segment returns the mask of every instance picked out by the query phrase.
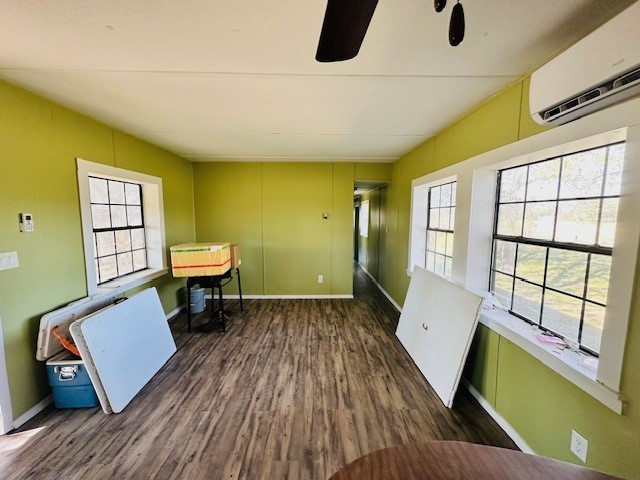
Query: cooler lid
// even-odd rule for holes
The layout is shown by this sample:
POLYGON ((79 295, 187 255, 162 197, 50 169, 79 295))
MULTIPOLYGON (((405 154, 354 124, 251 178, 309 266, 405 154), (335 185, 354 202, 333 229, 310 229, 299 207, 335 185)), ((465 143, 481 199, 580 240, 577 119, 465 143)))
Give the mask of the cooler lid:
POLYGON ((114 302, 118 294, 114 293, 109 293, 90 297, 86 297, 76 301, 72 302, 66 306, 46 314, 41 318, 38 335, 36 356, 37 360, 44 361, 64 350, 64 348, 58 340, 51 334, 51 330, 57 326, 60 334, 71 340, 71 336, 69 332, 69 327, 71 323, 81 318, 114 302))

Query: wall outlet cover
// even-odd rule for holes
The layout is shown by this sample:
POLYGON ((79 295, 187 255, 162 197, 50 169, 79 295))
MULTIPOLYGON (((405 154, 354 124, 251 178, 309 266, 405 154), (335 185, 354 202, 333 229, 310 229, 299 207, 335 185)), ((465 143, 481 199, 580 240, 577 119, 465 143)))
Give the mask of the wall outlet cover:
POLYGON ((588 447, 588 441, 576 431, 572 430, 570 449, 572 453, 578 457, 583 463, 587 463, 586 462, 588 447))

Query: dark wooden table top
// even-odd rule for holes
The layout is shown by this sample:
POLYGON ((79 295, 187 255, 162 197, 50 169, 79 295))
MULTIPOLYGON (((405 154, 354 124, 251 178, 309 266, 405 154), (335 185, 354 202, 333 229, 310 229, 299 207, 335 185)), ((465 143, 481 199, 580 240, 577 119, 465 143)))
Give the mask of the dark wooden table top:
POLYGON ((518 451, 463 442, 451 441, 434 441, 425 443, 402 445, 376 451, 359 458, 331 476, 330 480, 378 480, 489 479, 518 479, 535 480, 539 479, 586 480, 600 480, 617 478, 593 470, 567 463, 518 451))

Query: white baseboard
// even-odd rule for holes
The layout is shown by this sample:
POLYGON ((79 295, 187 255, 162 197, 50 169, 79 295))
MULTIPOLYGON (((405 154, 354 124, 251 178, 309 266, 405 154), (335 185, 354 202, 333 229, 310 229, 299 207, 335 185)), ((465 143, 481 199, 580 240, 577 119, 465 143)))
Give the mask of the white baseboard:
POLYGON ((16 429, 18 428, 34 417, 42 411, 52 403, 54 398, 50 395, 42 400, 37 404, 26 412, 17 418, 13 422, 13 428, 16 429))
MULTIPOLYGON (((243 300, 246 299, 354 299, 353 295, 341 295, 337 294, 335 295, 243 295, 243 300)), ((228 299, 239 299, 239 295, 229 295, 223 294, 223 300, 228 299)), ((213 297, 209 294, 205 295, 205 299, 210 299, 213 297)))
POLYGON ((472 395, 479 403, 483 408, 496 422, 524 453, 535 454, 535 452, 517 432, 493 407, 478 391, 469 381, 462 377, 461 382, 469 391, 472 395))
POLYGON ((171 318, 172 318, 178 314, 183 310, 186 309, 186 305, 184 304, 177 307, 177 308, 170 312, 166 314, 166 318, 168 322, 171 318))
POLYGON ((377 281, 367 270, 365 267, 358 263, 359 268, 361 268, 373 282, 378 288, 381 292, 400 313, 402 312, 402 309, 391 296, 377 281))

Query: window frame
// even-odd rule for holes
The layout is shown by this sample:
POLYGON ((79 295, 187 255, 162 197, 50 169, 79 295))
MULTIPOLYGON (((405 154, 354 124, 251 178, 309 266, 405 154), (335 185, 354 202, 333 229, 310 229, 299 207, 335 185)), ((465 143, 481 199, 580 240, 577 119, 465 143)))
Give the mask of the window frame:
MULTIPOLYGON (((429 195, 429 189, 454 182, 458 184, 459 178, 455 175, 447 175, 449 176, 438 177, 434 180, 431 176, 422 177, 412 182, 412 197, 410 211, 411 225, 410 223, 408 258, 407 273, 410 277, 413 269, 416 265, 426 269, 427 242, 429 195), (428 181, 419 181, 425 179, 428 181)), ((459 188, 456 186, 456 213, 454 221, 453 231, 456 232, 456 226, 458 221, 458 204, 459 188)), ((455 234, 454 236, 452 258, 455 257, 460 246, 455 234)), ((449 280, 455 281, 455 263, 452 259, 452 274, 449 280)))
POLYGON ((491 267, 489 277, 489 291, 494 292, 496 272, 512 278, 511 301, 507 307, 510 314, 545 332, 549 332, 558 337, 565 338, 563 334, 543 325, 546 291, 553 292, 571 297, 581 302, 581 312, 578 327, 578 339, 579 349, 595 357, 599 357, 599 350, 596 352, 582 343, 585 320, 585 310, 587 303, 606 308, 606 304, 588 298, 587 293, 592 255, 598 255, 612 257, 614 248, 599 244, 603 203, 605 199, 616 199, 619 204, 620 194, 610 195, 605 193, 607 172, 610 159, 609 155, 611 147, 626 144, 621 141, 531 162, 508 167, 497 171, 496 178, 495 207, 491 261, 491 267), (562 202, 579 201, 598 200, 599 204, 594 244, 573 243, 561 241, 538 239, 524 234, 527 205, 545 202, 555 202, 553 238, 557 229, 559 216, 559 207, 562 202), (512 170, 553 161, 559 160, 559 167, 555 198, 542 200, 526 198, 530 168, 527 168, 527 178, 525 188, 525 196, 522 201, 501 201, 501 194, 503 173, 512 170), (605 163, 603 169, 603 177, 599 195, 593 196, 564 197, 560 195, 563 167, 565 158, 606 148, 605 163), (550 249, 566 252, 578 252, 587 254, 585 267, 583 291, 581 295, 576 294, 550 286, 547 282, 547 278, 550 249), (518 253, 520 245, 528 245, 545 248, 544 272, 540 283, 533 282, 518 275, 518 253), (515 284, 518 279, 541 289, 540 309, 537 320, 512 310, 515 292, 515 284), (507 235, 498 232, 500 207, 512 204, 523 204, 523 217, 520 235, 507 235), (496 246, 498 241, 515 244, 514 273, 502 272, 496 267, 496 246))
POLYGON ((449 280, 451 279, 451 267, 447 276, 447 259, 450 259, 452 267, 453 261, 453 245, 455 241, 454 229, 455 223, 455 212, 454 215, 454 225, 451 225, 451 220, 449 220, 450 229, 443 229, 439 227, 431 227, 431 212, 436 209, 440 213, 443 208, 455 209, 456 205, 457 183, 456 179, 447 182, 429 186, 427 191, 426 226, 425 253, 424 268, 449 280), (451 190, 449 202, 447 205, 432 206, 432 194, 434 189, 448 186, 451 185, 451 190), (438 233, 445 233, 445 253, 436 252, 437 239, 438 233), (436 261, 438 256, 444 257, 444 261, 442 271, 438 271, 436 261), (430 249, 429 232, 433 232, 436 239, 432 250, 430 249), (434 262, 433 269, 429 268, 429 253, 433 253, 434 257, 434 262), (451 255, 447 255, 447 246, 451 238, 451 255), (454 184, 456 187, 455 194, 453 190, 454 184))
MULTIPOLYGON (((495 203, 496 171, 505 168, 619 141, 626 141, 625 160, 615 236, 615 249, 613 253, 606 315, 600 351, 600 358, 595 369, 587 368, 578 361, 582 357, 567 349, 562 356, 540 344, 533 334, 532 327, 516 317, 500 310, 485 309, 480 316, 480 322, 524 350, 545 365, 617 413, 623 413, 626 398, 620 390, 628 328, 634 297, 635 276, 640 242, 640 204, 640 123, 638 119, 640 98, 621 103, 566 124, 497 147, 412 180, 407 267, 407 275, 411 275, 414 253, 421 241, 420 230, 424 228, 424 221, 415 216, 422 202, 420 192, 425 184, 441 182, 448 177, 457 176, 456 229, 452 281, 478 294, 488 296, 488 288, 495 203)), ((429 162, 425 159, 425 169, 428 173, 429 162)))
POLYGON ((97 282, 98 286, 134 273, 148 269, 147 254, 147 246, 145 230, 144 205, 144 198, 142 185, 136 182, 110 179, 94 175, 89 175, 90 204, 92 207, 97 205, 109 207, 109 213, 110 227, 96 227, 94 222, 92 222, 92 228, 94 236, 94 259, 97 263, 97 282), (101 180, 107 182, 107 203, 94 201, 91 197, 91 179, 96 180, 101 180), (98 249, 99 243, 97 238, 99 234, 113 233, 114 250, 111 254, 101 255, 98 249), (115 257, 116 276, 103 281, 100 264, 100 258, 115 257), (115 203, 111 201, 110 186, 111 183, 123 183, 124 204, 115 203), (118 260, 118 254, 131 253, 132 257, 131 272, 119 274, 120 268, 118 260), (126 225, 122 226, 114 226, 112 206, 124 206, 125 210, 126 225), (121 252, 117 252, 117 232, 129 231, 129 249, 121 252), (140 206, 140 223, 135 225, 130 224, 129 219, 129 215, 127 207, 137 207, 140 206), (143 230, 144 247, 139 248, 133 248, 132 230, 143 230), (128 204, 126 190, 128 185, 136 187, 139 200, 139 204, 128 204), (136 269, 133 257, 133 252, 144 252, 144 267, 136 269))
POLYGON ((163 200, 162 178, 77 158, 77 168, 79 196, 81 215, 87 287, 88 296, 98 295, 106 292, 122 292, 143 284, 168 273, 166 247, 163 200), (98 177, 110 180, 139 184, 142 188, 143 206, 143 213, 147 254, 147 268, 98 284, 98 274, 96 270, 93 234, 93 225, 91 215, 91 202, 89 188, 89 177, 98 177))

